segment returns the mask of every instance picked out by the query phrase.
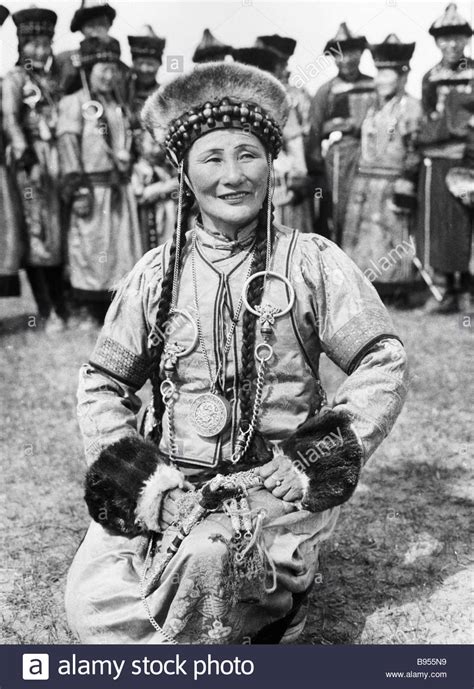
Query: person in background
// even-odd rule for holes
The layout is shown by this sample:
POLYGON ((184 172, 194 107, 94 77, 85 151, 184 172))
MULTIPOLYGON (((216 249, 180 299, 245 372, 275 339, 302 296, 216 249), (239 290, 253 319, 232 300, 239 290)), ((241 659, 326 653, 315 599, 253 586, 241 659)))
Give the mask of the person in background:
POLYGON ((291 73, 288 66, 289 59, 293 56, 297 43, 294 39, 275 34, 269 35, 258 36, 256 40, 256 46, 266 48, 273 51, 278 58, 275 75, 285 85, 292 107, 296 111, 298 122, 301 128, 304 140, 305 142, 309 133, 310 125, 310 115, 311 97, 305 88, 296 86, 290 82, 291 73))
POLYGON ((166 43, 166 39, 157 36, 150 25, 144 25, 136 35, 128 36, 128 40, 132 58, 132 67, 129 73, 127 82, 127 98, 133 119, 133 128, 142 129, 140 114, 146 99, 158 88, 157 75, 162 63, 162 56, 166 43))
POLYGON ((224 61, 228 55, 232 54, 232 47, 220 41, 206 28, 204 31, 200 42, 195 49, 192 59, 193 63, 199 63, 220 61, 224 61))
POLYGON ((339 73, 320 87, 312 101, 310 111, 310 129, 306 149, 306 158, 308 170, 314 181, 313 186, 320 190, 319 217, 318 232, 333 239, 338 245, 342 244, 344 221, 349 192, 356 171, 360 150, 360 131, 362 123, 374 97, 374 88, 373 79, 360 71, 359 64, 367 43, 365 36, 354 36, 345 23, 342 23, 334 37, 326 44, 324 53, 334 58, 339 73))
POLYGON ((19 51, 18 63, 6 74, 3 85, 3 110, 5 130, 9 141, 11 161, 21 205, 27 240, 25 264, 27 273, 42 323, 50 333, 66 328, 67 312, 64 299, 63 278, 63 243, 60 208, 59 171, 56 133, 59 93, 57 75, 54 70, 52 43, 57 17, 51 10, 32 7, 13 14, 13 20, 17 28, 19 51))
POLYGON ((130 184, 132 138, 126 111, 115 89, 119 76, 120 44, 114 39, 108 36, 103 38, 96 37, 83 39, 80 48, 83 88, 60 101, 58 133, 63 199, 70 209, 68 244, 71 284, 78 307, 78 327, 87 330, 102 321, 117 283, 133 266, 143 253, 134 194, 130 184))
MULTIPOLYGON (((82 0, 80 8, 75 11, 70 27, 72 33, 81 32, 85 38, 96 37, 106 37, 108 34, 116 16, 116 10, 107 3, 94 0, 82 0)), ((75 49, 62 52, 55 57, 60 73, 60 87, 62 95, 68 95, 80 89, 81 85, 79 73, 79 51, 75 49)), ((126 78, 128 71, 127 66, 121 62, 120 67, 121 77, 126 78)))
MULTIPOLYGON (((314 231, 313 215, 310 181, 307 171, 304 152, 303 130, 299 122, 297 111, 290 99, 287 92, 289 107, 289 113, 283 133, 283 148, 274 166, 275 175, 273 200, 275 217, 277 221, 290 227, 298 227, 300 231, 305 233, 314 231)), ((256 67, 269 72, 277 78, 282 74, 281 59, 274 51, 264 47, 252 46, 254 47, 234 49, 233 56, 235 61, 256 67)), ((286 84, 282 83, 284 87, 286 92, 286 84)))
POLYGON ((443 301, 432 310, 442 313, 450 313, 470 309, 470 295, 471 277, 469 271, 472 229, 472 213, 452 195, 446 185, 446 176, 451 168, 459 166, 465 151, 470 115, 465 108, 454 107, 458 101, 447 98, 452 91, 463 93, 474 100, 474 62, 463 55, 472 35, 472 27, 458 12, 455 4, 450 4, 442 15, 432 25, 429 30, 442 54, 442 60, 426 73, 422 82, 422 100, 424 117, 419 141, 424 159, 419 188, 419 211, 416 236, 418 250, 426 268, 430 267, 439 274, 444 275, 445 291, 443 301))
POLYGON ((128 37, 133 64, 129 74, 127 100, 130 108, 133 137, 133 163, 132 186, 138 202, 138 212, 144 252, 154 248, 172 234, 175 221, 175 203, 173 196, 176 186, 176 176, 165 158, 163 149, 144 131, 141 120, 141 111, 146 100, 158 87, 157 74, 162 62, 162 56, 166 43, 166 39, 158 37, 149 25, 145 25, 136 35, 128 37))
POLYGON ((416 287, 425 288, 414 268, 415 243, 412 237, 414 212, 416 205, 416 185, 420 161, 416 143, 421 117, 421 103, 405 91, 410 60, 416 47, 414 43, 402 44, 396 35, 390 34, 382 43, 369 46, 378 72, 375 77, 376 100, 367 113, 361 128, 361 155, 347 205, 342 247, 374 285, 381 296, 402 307, 411 305, 416 287))
POLYGON ((138 204, 138 212, 143 244, 143 248, 145 252, 160 245, 172 236, 176 220, 176 202, 178 187, 177 177, 173 167, 166 158, 163 146, 154 140, 149 132, 144 131, 141 140, 141 152, 140 159, 134 164, 132 178, 132 185, 138 204))
MULTIPOLYGON (((15 189, 10 175, 6 158, 3 128, 3 119, 1 105, 1 94, 2 80, 0 79, 0 214, 0 297, 14 297, 19 296, 21 292, 19 272, 23 250, 22 234, 20 228, 20 220, 18 212, 20 206, 19 199, 15 198, 15 189)), ((1 27, 9 15, 9 10, 0 4, 0 25, 1 27)))

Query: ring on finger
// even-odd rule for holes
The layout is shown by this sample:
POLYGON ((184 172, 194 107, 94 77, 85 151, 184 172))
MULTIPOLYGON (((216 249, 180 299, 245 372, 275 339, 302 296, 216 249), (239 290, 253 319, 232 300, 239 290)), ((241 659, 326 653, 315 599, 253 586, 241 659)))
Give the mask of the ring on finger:
POLYGON ((281 486, 283 482, 281 479, 277 479, 276 482, 276 486, 281 486))

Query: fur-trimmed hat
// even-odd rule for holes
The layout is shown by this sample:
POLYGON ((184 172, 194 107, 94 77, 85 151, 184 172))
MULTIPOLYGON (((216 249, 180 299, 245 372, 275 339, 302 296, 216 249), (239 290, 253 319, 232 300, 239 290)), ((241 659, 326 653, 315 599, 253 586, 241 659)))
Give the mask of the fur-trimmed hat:
POLYGON ((128 40, 131 51, 132 59, 139 58, 152 58, 161 61, 163 52, 166 44, 166 39, 157 36, 150 25, 144 25, 139 33, 132 36, 128 36, 128 40))
POLYGON ((452 3, 447 6, 445 11, 442 16, 435 20, 429 29, 429 33, 435 38, 441 36, 451 34, 465 35, 465 36, 470 37, 473 32, 472 28, 469 23, 459 14, 456 3, 452 3))
POLYGON ((89 37, 84 39, 80 44, 80 53, 81 65, 84 67, 91 67, 95 64, 101 62, 119 62, 120 58, 120 44, 116 39, 110 36, 103 37, 89 37))
POLYGON ((409 63, 415 48, 415 43, 411 43, 403 44, 395 34, 390 33, 382 43, 378 44, 372 44, 369 48, 373 58, 376 67, 380 69, 387 68, 395 69, 401 71, 408 71, 409 67, 409 63))
POLYGON ((340 25, 334 37, 328 41, 323 52, 336 52, 340 50, 345 51, 358 50, 362 52, 369 46, 365 36, 355 36, 350 30, 345 22, 340 24, 340 25))
POLYGON ((194 63, 199 63, 223 60, 225 56, 231 53, 232 49, 230 45, 225 44, 219 40, 206 28, 204 31, 200 42, 196 48, 192 59, 194 63))
POLYGON ((253 46, 255 47, 233 49, 232 54, 235 61, 258 68, 271 73, 275 72, 281 59, 271 50, 266 48, 253 46))
POLYGON ((116 11, 109 4, 93 0, 90 2, 87 0, 82 0, 81 6, 75 13, 71 22, 70 28, 71 32, 81 31, 83 26, 85 23, 98 18, 103 17, 107 18, 111 24, 111 26, 116 16, 116 11))
POLYGON ((179 162, 195 140, 208 132, 221 128, 236 128, 251 132, 258 137, 269 151, 276 157, 281 147, 282 139, 281 131, 288 117, 289 103, 285 89, 275 77, 254 67, 233 63, 218 62, 198 65, 190 72, 161 87, 147 100, 142 113, 143 121, 158 140, 164 140, 169 154, 174 163, 179 162))
POLYGON ((1 27, 9 15, 10 13, 8 9, 5 6, 1 5, 0 6, 0 25, 1 27))
POLYGON ((288 60, 293 55, 297 44, 296 40, 288 37, 284 37, 277 34, 272 35, 258 36, 256 40, 256 47, 266 48, 273 51, 281 60, 288 60))
POLYGON ((51 10, 32 6, 14 13, 12 18, 17 28, 17 33, 19 41, 23 43, 29 38, 42 35, 51 38, 54 36, 55 27, 57 20, 57 14, 51 10))

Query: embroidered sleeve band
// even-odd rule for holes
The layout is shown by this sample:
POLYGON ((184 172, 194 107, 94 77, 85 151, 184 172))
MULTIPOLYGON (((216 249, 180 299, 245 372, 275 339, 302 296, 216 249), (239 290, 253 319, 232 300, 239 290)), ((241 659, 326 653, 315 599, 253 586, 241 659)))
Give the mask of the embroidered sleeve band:
POLYGON ((148 375, 148 366, 146 360, 142 357, 135 354, 115 340, 109 337, 100 337, 96 345, 90 360, 90 364, 100 370, 101 370, 137 390, 141 388, 146 382, 148 375))

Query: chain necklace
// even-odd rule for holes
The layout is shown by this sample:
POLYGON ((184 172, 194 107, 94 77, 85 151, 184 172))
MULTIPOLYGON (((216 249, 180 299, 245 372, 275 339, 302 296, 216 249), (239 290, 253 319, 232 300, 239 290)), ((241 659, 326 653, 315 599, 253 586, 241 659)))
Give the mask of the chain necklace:
MULTIPOLYGON (((206 347, 202 330, 199 308, 196 267, 197 237, 195 229, 192 236, 192 250, 191 255, 194 304, 196 315, 196 322, 201 352, 207 366, 210 384, 210 391, 199 395, 193 403, 191 410, 191 420, 198 434, 203 437, 212 437, 220 434, 226 429, 230 421, 231 409, 228 400, 218 392, 218 381, 222 371, 222 362, 226 360, 232 344, 235 331, 240 315, 244 301, 243 293, 241 294, 223 350, 223 357, 217 368, 214 376, 206 347)), ((250 277, 255 257, 255 249, 246 253, 251 256, 246 281, 250 277)))

